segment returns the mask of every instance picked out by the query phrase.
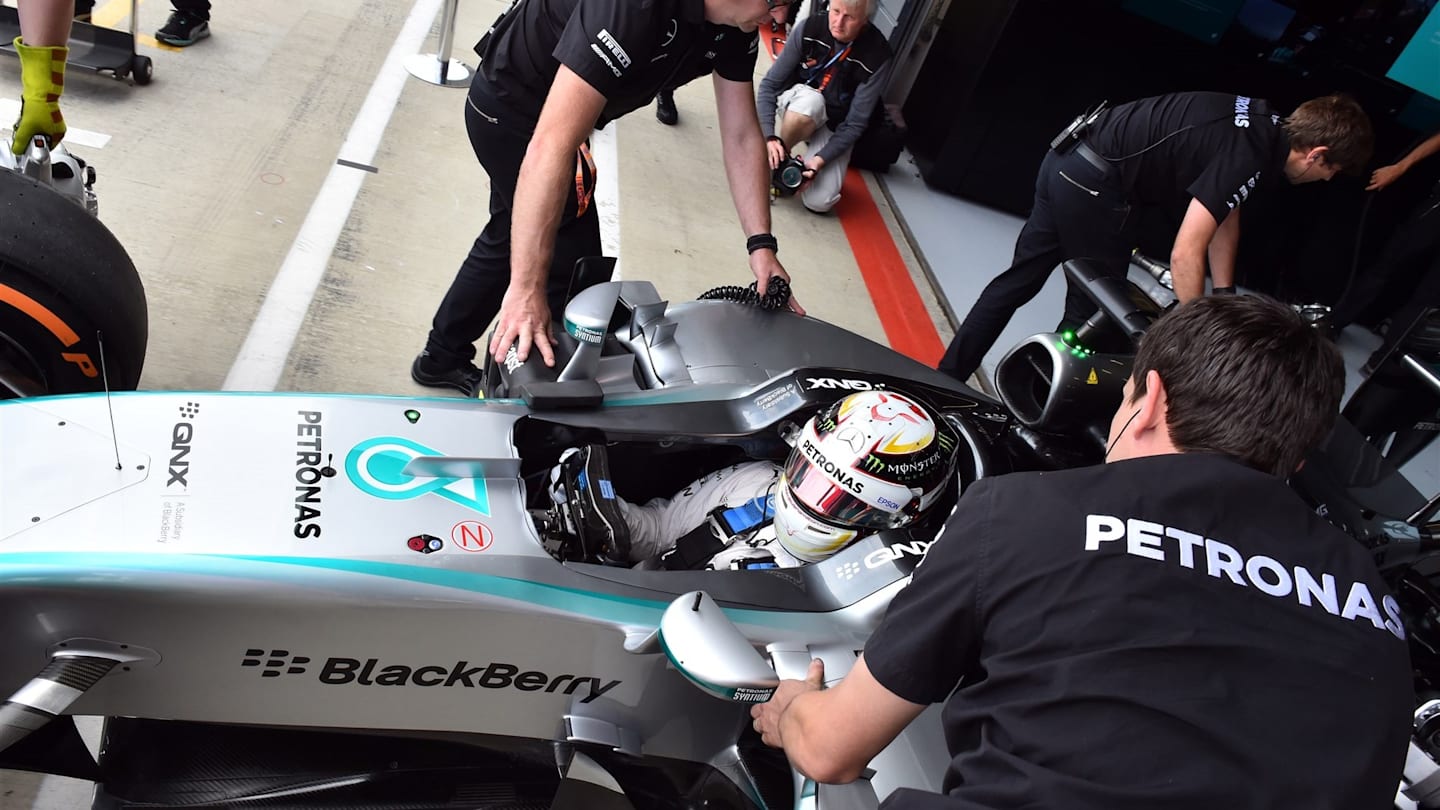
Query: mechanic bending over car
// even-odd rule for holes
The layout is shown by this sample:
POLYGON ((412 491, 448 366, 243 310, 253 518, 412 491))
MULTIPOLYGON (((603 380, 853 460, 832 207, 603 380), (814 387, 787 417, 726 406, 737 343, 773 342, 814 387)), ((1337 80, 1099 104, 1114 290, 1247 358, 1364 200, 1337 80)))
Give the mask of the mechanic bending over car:
MULTIPOLYGON (((482 373, 474 366, 475 342, 498 312, 499 319, 488 349, 498 362, 513 344, 522 363, 534 346, 549 367, 554 365, 550 320, 578 290, 568 289, 577 259, 602 254, 593 194, 598 177, 587 145, 592 130, 647 104, 662 87, 678 85, 712 70, 726 176, 745 235, 758 292, 763 295, 771 277, 790 278, 777 258, 777 242, 770 233, 769 172, 754 104, 753 76, 759 24, 770 21, 770 8, 785 0, 664 0, 641 4, 615 0, 528 0, 513 4, 475 48, 482 59, 466 100, 465 119, 472 147, 490 179, 489 218, 437 310, 425 348, 412 365, 412 378, 421 385, 453 388, 474 397, 482 373)), ((803 315, 803 309, 792 298, 790 308, 803 315)))
POLYGON ((823 664, 813 661, 806 681, 784 680, 770 702, 753 708, 754 727, 802 772, 822 782, 848 782, 928 704, 939 702, 952 761, 943 783, 946 796, 899 790, 884 803, 888 808, 1065 808, 1073 810, 1389 807, 1397 789, 1412 724, 1412 681, 1399 610, 1365 549, 1308 508, 1283 480, 1332 426, 1343 388, 1342 360, 1332 344, 1288 308, 1260 295, 1193 299, 1160 319, 1144 336, 1109 433, 1107 464, 1058 472, 1019 473, 982 479, 969 486, 907 586, 899 592, 851 672, 822 692, 823 664))
POLYGON ((13 44, 20 59, 22 88, 20 113, 13 127, 11 150, 14 155, 24 154, 32 138, 37 135, 48 136, 50 146, 60 143, 66 132, 66 125, 58 103, 64 89, 64 77, 68 54, 68 43, 74 11, 74 0, 18 0, 17 10, 22 34, 14 39, 13 44))
POLYGON ((568 530, 612 563, 646 568, 738 570, 797 566, 825 559, 861 537, 882 529, 903 527, 921 518, 944 492, 953 472, 958 435, 945 418, 915 399, 896 392, 871 391, 848 395, 809 419, 794 437, 793 448, 783 468, 766 460, 733 465, 704 476, 670 498, 658 498, 640 506, 624 501, 616 494, 603 444, 569 449, 552 472, 552 499, 567 505, 568 530))
MULTIPOLYGON (((1233 292, 1242 204, 1284 178, 1292 185, 1330 179, 1340 171, 1361 171, 1371 155, 1373 136, 1370 121, 1357 102, 1345 95, 1332 95, 1307 101, 1283 119, 1262 99, 1209 92, 1183 92, 1144 99, 1080 116, 1054 139, 1039 169, 1032 212, 1017 238, 1012 265, 988 284, 954 336, 937 368, 963 382, 970 378, 1018 308, 1034 298, 1056 266, 1066 259, 1085 257, 1099 260, 1106 270, 1124 279, 1141 217, 1133 206, 1166 206, 1188 199, 1170 257, 1175 292, 1181 303, 1203 295, 1207 256, 1215 293, 1233 292)), ((1083 291, 1069 284, 1060 332, 1078 328, 1097 308, 1083 291)))

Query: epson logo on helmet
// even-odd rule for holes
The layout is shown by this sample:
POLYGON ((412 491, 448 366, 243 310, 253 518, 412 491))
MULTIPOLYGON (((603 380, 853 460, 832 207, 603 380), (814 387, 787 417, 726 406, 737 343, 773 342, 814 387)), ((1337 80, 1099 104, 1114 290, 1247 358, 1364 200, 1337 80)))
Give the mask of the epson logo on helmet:
POLYGON ((843 469, 827 458, 823 454, 815 444, 807 438, 802 443, 802 449, 809 460, 833 479, 854 494, 859 495, 863 493, 864 487, 864 482, 856 478, 847 470, 843 469))

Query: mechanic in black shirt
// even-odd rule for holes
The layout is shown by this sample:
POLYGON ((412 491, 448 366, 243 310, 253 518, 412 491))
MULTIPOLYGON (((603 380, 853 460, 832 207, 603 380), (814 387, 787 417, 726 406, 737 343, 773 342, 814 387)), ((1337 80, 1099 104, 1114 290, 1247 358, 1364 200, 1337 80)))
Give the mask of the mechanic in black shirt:
MULTIPOLYGON (((771 277, 788 279, 770 234, 769 171, 754 105, 753 74, 757 44, 756 29, 783 0, 656 0, 642 4, 613 0, 523 0, 504 14, 478 46, 482 61, 469 92, 465 113, 472 147, 491 180, 490 217, 437 310, 424 352, 412 364, 412 377, 423 385, 452 387, 473 396, 481 375, 472 363, 475 342, 498 312, 500 317, 489 347, 498 361, 513 343, 522 362, 534 345, 549 366, 555 365, 550 334, 551 317, 577 290, 568 289, 576 259, 601 253, 599 223, 592 200, 596 177, 586 142, 592 130, 648 103, 662 86, 675 86, 712 70, 727 177, 742 227, 749 237, 750 266, 762 295, 771 277)), ((792 298, 791 309, 804 314, 792 298)))
POLYGON ((1111 428, 1107 464, 1053 473, 1020 473, 981 480, 969 488, 907 587, 900 591, 852 670, 832 688, 819 692, 824 667, 812 661, 808 681, 784 681, 771 701, 752 710, 765 742, 784 748, 793 766, 821 782, 848 782, 929 703, 940 702, 951 762, 941 795, 899 790, 885 801, 889 808, 1066 808, 1072 810, 1390 807, 1403 766, 1413 711, 1411 674, 1398 607, 1364 548, 1307 508, 1283 480, 1332 425, 1343 387, 1342 359, 1326 339, 1287 308, 1265 297, 1245 295, 1204 297, 1174 309, 1146 333, 1111 428))
MULTIPOLYGON (((1282 178, 1294 184, 1328 180, 1341 170, 1360 170, 1369 158, 1374 138, 1367 115, 1354 99, 1336 94, 1307 101, 1282 120, 1264 100, 1212 92, 1187 92, 1142 99, 1103 112, 1075 137, 1060 137, 1041 163, 1032 211, 1017 240, 1012 266, 987 285, 953 338, 937 368, 964 382, 975 372, 1014 312, 1038 294, 1053 269, 1066 258, 1095 258, 1118 277, 1124 278, 1140 217, 1134 206, 1183 206, 1184 213, 1170 256, 1175 292, 1182 303, 1203 294, 1207 254, 1215 292, 1233 291, 1242 203, 1282 178)), ((1096 309, 1088 297, 1071 284, 1058 332, 1078 328, 1096 309)))

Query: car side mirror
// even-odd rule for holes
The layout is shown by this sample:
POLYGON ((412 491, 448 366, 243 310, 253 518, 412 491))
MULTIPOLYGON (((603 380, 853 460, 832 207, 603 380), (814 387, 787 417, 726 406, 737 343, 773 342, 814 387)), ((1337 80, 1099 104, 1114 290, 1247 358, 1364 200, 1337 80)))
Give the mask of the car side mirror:
POLYGON ((686 678, 703 691, 720 699, 743 703, 763 703, 771 698, 780 680, 771 666, 711 597, 703 591, 693 591, 677 597, 663 613, 658 630, 658 642, 670 663, 686 678))

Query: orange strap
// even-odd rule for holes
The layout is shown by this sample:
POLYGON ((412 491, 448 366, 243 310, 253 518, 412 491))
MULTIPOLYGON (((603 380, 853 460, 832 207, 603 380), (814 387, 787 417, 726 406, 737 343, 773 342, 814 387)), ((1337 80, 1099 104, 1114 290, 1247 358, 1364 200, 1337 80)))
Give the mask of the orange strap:
POLYGON ((843 62, 854 43, 850 43, 839 54, 835 56, 827 63, 823 77, 818 89, 823 92, 829 84, 838 65, 843 62))
POLYGON ((575 182, 577 201, 577 218, 584 215, 588 209, 594 194, 594 181, 596 177, 596 168, 588 146, 588 140, 580 145, 577 151, 575 182), (589 189, 585 188, 584 177, 584 170, 587 166, 592 178, 592 183, 589 189))

